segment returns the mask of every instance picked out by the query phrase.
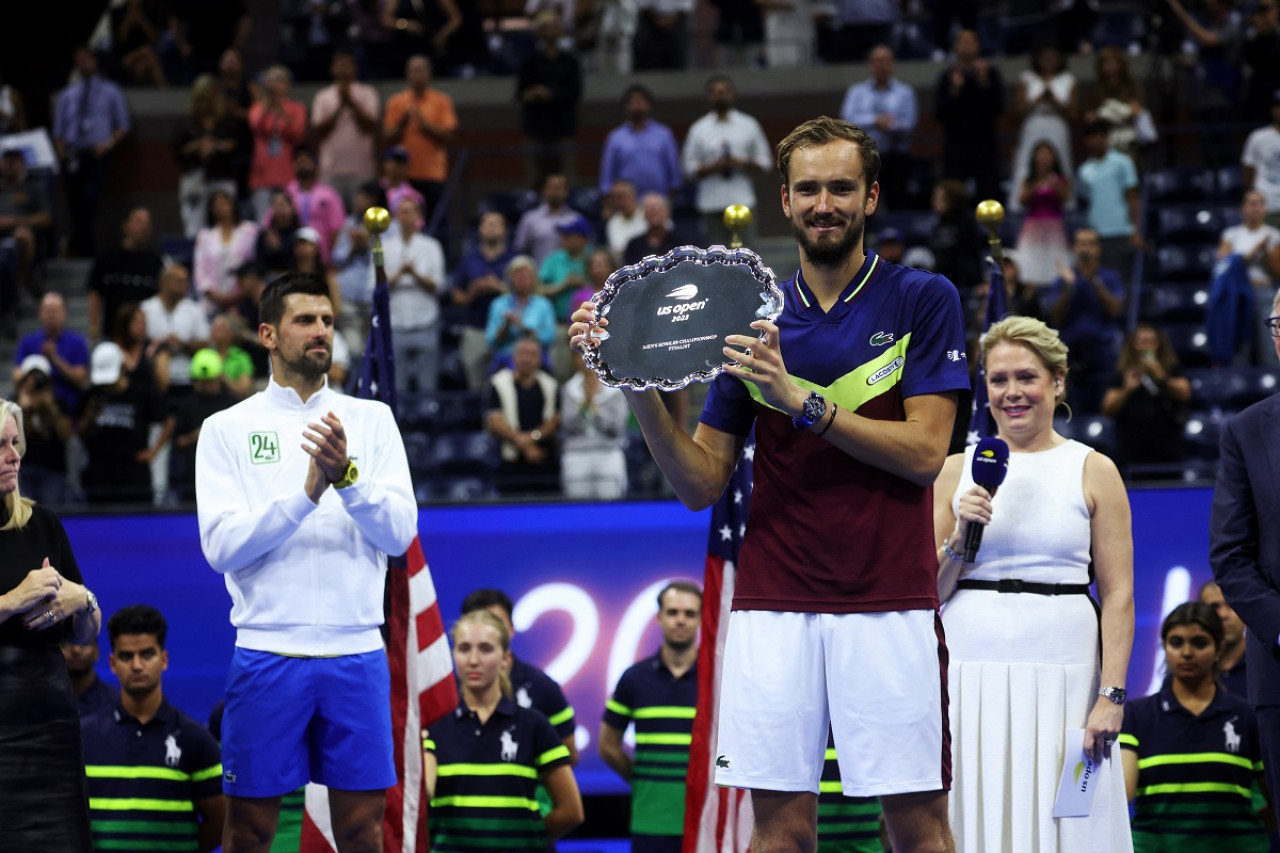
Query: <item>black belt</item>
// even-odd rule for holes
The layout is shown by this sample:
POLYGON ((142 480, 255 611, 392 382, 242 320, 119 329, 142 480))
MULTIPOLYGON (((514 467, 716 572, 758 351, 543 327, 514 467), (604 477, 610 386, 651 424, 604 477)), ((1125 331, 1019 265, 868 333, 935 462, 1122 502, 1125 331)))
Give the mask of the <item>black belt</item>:
POLYGON ((1001 593, 1026 593, 1051 596, 1062 595, 1090 595, 1090 584, 1056 584, 1025 581, 1018 579, 985 580, 975 579, 962 579, 957 582, 956 589, 973 589, 993 591, 1001 593))

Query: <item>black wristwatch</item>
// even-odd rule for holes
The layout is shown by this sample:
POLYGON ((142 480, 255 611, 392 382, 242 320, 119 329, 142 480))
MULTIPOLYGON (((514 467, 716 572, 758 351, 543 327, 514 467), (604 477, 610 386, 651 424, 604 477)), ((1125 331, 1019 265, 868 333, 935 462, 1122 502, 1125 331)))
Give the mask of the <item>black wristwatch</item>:
POLYGON ((1099 696, 1105 697, 1115 704, 1120 705, 1125 704, 1127 693, 1124 688, 1116 687, 1102 687, 1099 691, 1099 696))
POLYGON ((800 431, 807 430, 824 417, 827 411, 827 404, 824 398, 815 392, 811 392, 804 402, 802 414, 792 419, 793 428, 800 431))

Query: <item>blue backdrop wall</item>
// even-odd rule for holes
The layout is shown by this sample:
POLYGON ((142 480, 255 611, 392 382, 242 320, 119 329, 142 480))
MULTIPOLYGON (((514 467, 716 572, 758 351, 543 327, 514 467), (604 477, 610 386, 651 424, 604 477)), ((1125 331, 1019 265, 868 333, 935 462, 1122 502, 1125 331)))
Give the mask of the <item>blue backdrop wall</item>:
MULTIPOLYGON (((577 712, 582 759, 577 776, 585 793, 612 793, 626 789, 598 758, 593 745, 605 698, 623 668, 655 651, 661 639, 654 623, 657 590, 670 578, 702 579, 709 512, 692 513, 673 502, 424 508, 420 513, 420 532, 446 622, 451 624, 466 593, 483 585, 503 588, 515 602, 516 654, 546 669, 561 682, 577 712)), ((230 603, 221 577, 209 568, 200 551, 196 521, 191 514, 69 518, 63 519, 85 576, 108 615, 128 603, 149 603, 161 608, 170 623, 170 669, 165 675, 165 693, 180 707, 201 720, 220 697, 235 635, 227 619, 230 603)), ((1134 695, 1149 693, 1160 677, 1158 629, 1163 613, 1190 597, 1209 576, 1207 554, 1210 489, 1172 489, 1131 491, 1134 520, 1137 632, 1128 685, 1134 695)), ((105 664, 105 631, 102 676, 115 684, 105 664)))

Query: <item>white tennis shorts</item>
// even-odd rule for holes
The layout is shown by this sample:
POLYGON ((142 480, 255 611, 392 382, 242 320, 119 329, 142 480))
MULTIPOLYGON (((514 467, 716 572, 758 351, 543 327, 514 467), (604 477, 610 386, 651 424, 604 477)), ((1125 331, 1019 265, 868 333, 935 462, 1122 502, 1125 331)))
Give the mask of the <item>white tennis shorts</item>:
POLYGON ((828 730, 833 731, 844 795, 858 797, 941 790, 950 788, 950 750, 945 683, 947 656, 938 615, 932 609, 876 613, 828 614, 762 611, 732 612, 723 657, 716 760, 716 781, 718 785, 783 792, 819 791, 828 730))

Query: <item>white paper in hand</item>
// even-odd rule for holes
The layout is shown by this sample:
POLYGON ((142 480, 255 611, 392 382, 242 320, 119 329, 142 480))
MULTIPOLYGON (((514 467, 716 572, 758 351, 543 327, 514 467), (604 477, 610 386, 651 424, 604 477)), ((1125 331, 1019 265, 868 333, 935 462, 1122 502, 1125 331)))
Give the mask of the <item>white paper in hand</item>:
POLYGON ((1069 729, 1065 731, 1064 762, 1057 796, 1054 805, 1053 818, 1088 816, 1099 779, 1099 767, 1083 750, 1084 729, 1069 729))

